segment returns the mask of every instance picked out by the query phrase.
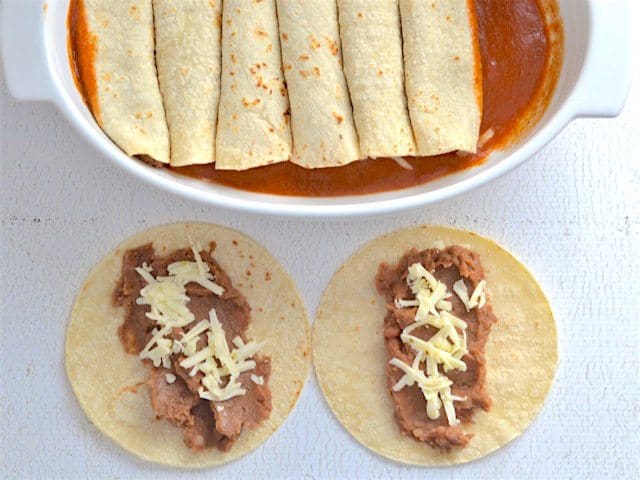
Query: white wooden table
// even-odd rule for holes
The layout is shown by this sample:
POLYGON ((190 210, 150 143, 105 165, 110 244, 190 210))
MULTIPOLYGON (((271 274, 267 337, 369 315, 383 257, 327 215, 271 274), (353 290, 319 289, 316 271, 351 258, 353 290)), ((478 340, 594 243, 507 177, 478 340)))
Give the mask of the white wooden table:
POLYGON ((0 83, 0 438, 0 478, 8 478, 318 478, 639 478, 640 344, 640 80, 637 76, 624 114, 616 120, 583 120, 574 122, 558 138, 524 166, 488 186, 451 201, 390 217, 326 222, 268 218, 213 209, 159 191, 134 180, 93 151, 51 105, 15 102, 0 83), (522 437, 488 457, 461 467, 427 470, 407 467, 379 458, 355 442, 329 412, 313 376, 308 380, 299 403, 281 429, 259 449, 240 460, 217 469, 186 472, 162 468, 133 458, 99 433, 81 411, 69 387, 64 368, 63 353, 66 324, 73 299, 89 268, 127 236, 155 224, 198 219, 240 229, 258 240, 280 258, 301 289, 312 317, 322 292, 337 267, 364 242, 387 231, 424 223, 442 224, 473 230, 491 237, 521 257, 539 278, 553 305, 558 321, 560 358, 555 384, 540 416, 522 437))

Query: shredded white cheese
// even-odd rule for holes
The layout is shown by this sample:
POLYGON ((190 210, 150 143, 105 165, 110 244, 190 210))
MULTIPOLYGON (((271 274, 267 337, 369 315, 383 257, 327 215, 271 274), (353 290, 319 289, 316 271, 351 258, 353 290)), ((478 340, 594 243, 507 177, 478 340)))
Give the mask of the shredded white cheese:
MULTIPOLYGON (((440 417, 440 409, 444 408, 449 425, 455 425, 460 422, 456 417, 453 402, 467 399, 452 395, 451 390, 452 381, 437 368, 441 365, 444 372, 455 370, 466 371, 467 365, 462 359, 467 352, 466 322, 451 313, 452 307, 451 302, 447 300, 451 296, 444 283, 440 282, 421 263, 415 263, 408 268, 407 283, 416 299, 397 299, 395 303, 397 308, 417 308, 414 322, 406 327, 401 334, 401 340, 417 353, 411 366, 396 357, 389 362, 405 373, 392 388, 396 392, 407 386, 418 385, 427 403, 426 407, 429 418, 436 419, 440 417), (412 334, 417 328, 428 326, 439 329, 429 340, 424 340, 412 334), (420 367, 424 361, 425 371, 420 367)), ((459 280, 453 287, 465 306, 470 305, 472 300, 476 302, 476 306, 484 306, 484 281, 479 283, 470 300, 463 281, 459 280), (464 291, 459 287, 461 281, 464 291)))
POLYGON ((467 288, 465 283, 463 279, 458 279, 453 285, 453 290, 461 301, 465 307, 468 312, 470 310, 469 299, 467 288))
POLYGON ((471 308, 481 308, 485 305, 486 301, 485 288, 486 284, 486 280, 481 280, 477 285, 472 294, 469 303, 471 308))
MULTIPOLYGON (((247 392, 237 380, 241 373, 254 369, 256 365, 251 358, 264 345, 253 342, 246 343, 239 337, 233 338, 234 349, 230 350, 226 340, 226 335, 214 308, 209 313, 209 320, 202 319, 179 339, 167 338, 175 328, 182 328, 196 320, 186 304, 191 300, 186 294, 186 284, 195 283, 219 296, 224 293, 224 288, 214 282, 214 277, 208 264, 203 261, 197 247, 191 241, 191 246, 195 261, 178 261, 167 266, 168 275, 154 278, 150 267, 145 264, 135 270, 147 283, 136 302, 139 305, 148 305, 151 310, 144 315, 156 322, 160 328, 155 328, 150 339, 138 356, 142 359, 150 359, 156 367, 171 368, 171 355, 181 353, 186 357, 180 362, 180 366, 188 370, 191 378, 200 372, 203 374, 199 391, 199 397, 213 401, 223 401, 239 395, 243 395, 247 392), (198 343, 204 334, 207 344, 198 351, 198 343)), ((174 374, 166 374, 165 378, 168 384, 175 382, 176 378, 174 374)))
POLYGON ((170 364, 170 355, 178 352, 172 340, 163 338, 174 328, 182 328, 195 320, 187 305, 190 299, 186 294, 186 285, 192 282, 196 283, 220 296, 224 293, 224 289, 213 282, 214 278, 210 271, 209 265, 203 262, 198 249, 192 242, 191 247, 196 262, 184 261, 174 262, 167 267, 168 275, 155 278, 151 275, 152 269, 145 263, 134 270, 148 283, 141 289, 139 298, 135 301, 139 305, 148 305, 151 310, 144 315, 154 321, 161 327, 160 331, 155 333, 139 355, 141 359, 149 358, 157 368, 161 363, 166 369, 170 364))
MULTIPOLYGON (((452 403, 455 400, 460 401, 465 399, 460 397, 452 396, 450 388, 453 382, 445 376, 440 374, 437 369, 431 369, 430 375, 426 376, 423 370, 422 371, 419 367, 423 355, 419 352, 410 366, 396 358, 393 358, 390 363, 402 370, 405 374, 397 384, 392 387, 392 391, 398 391, 406 386, 411 386, 417 383, 427 402, 427 414, 430 419, 436 419, 440 417, 440 408, 444 404, 446 414, 450 425, 454 425, 459 423, 455 415, 455 410, 452 403)), ((429 366, 430 362, 428 357, 426 361, 429 366)))
MULTIPOLYGON (((232 342, 236 348, 230 350, 227 343, 225 333, 217 317, 216 310, 212 309, 209 313, 210 319, 199 322, 193 329, 199 328, 201 334, 206 331, 207 345, 199 351, 191 353, 184 351, 186 358, 180 362, 180 366, 186 369, 191 369, 189 374, 193 376, 200 372, 204 374, 201 381, 202 385, 199 390, 199 397, 214 401, 223 401, 246 393, 246 391, 237 380, 240 374, 254 369, 257 365, 251 358, 265 343, 259 344, 253 341, 245 344, 240 337, 235 337, 232 342), (222 386, 225 382, 224 377, 229 377, 226 381, 226 385, 222 386)), ((192 331, 183 336, 182 342, 192 342, 197 340, 188 338, 192 331)))
POLYGON ((444 284, 436 280, 431 273, 426 270, 420 263, 415 263, 409 267, 408 271, 407 282, 416 298, 412 300, 396 299, 395 304, 397 308, 418 307, 417 319, 421 320, 427 315, 431 314, 435 316, 439 316, 441 311, 451 311, 451 303, 447 300, 450 296, 444 284))
POLYGON ((401 157, 390 157, 402 168, 410 171, 414 169, 413 167, 405 158, 401 157))
POLYGON ((163 337, 170 332, 172 327, 168 325, 159 330, 155 328, 152 332, 152 337, 140 353, 139 356, 140 359, 150 359, 155 367, 159 367, 161 365, 166 368, 170 368, 170 356, 172 352, 172 341, 163 337))
POLYGON ((164 277, 166 280, 159 280, 152 277, 150 273, 152 269, 143 264, 143 267, 136 268, 136 271, 147 281, 147 285, 140 290, 140 297, 135 301, 139 305, 147 305, 151 307, 150 312, 145 313, 145 316, 163 326, 170 323, 180 327, 193 321, 193 315, 185 305, 190 300, 186 294, 185 284, 173 281, 170 277, 164 277))
POLYGON ((258 376, 254 374, 251 374, 250 378, 252 382, 258 385, 263 385, 264 383, 264 379, 262 376, 258 376))
POLYGON ((462 278, 454 283, 453 288, 454 291, 464 305, 467 311, 469 311, 475 308, 482 308, 486 302, 486 296, 485 292, 486 280, 480 280, 472 293, 471 297, 469 297, 466 285, 462 278))
POLYGON ((478 140, 477 148, 480 149, 489 141, 495 136, 495 132, 493 128, 489 128, 481 134, 478 140))

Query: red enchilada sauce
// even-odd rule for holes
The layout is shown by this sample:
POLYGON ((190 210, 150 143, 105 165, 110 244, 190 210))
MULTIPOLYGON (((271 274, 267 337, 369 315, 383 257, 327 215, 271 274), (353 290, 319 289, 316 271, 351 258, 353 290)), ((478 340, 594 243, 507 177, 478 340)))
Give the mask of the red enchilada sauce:
MULTIPOLYGON (((414 169, 410 170, 401 167, 392 159, 381 158, 358 161, 343 167, 308 170, 288 162, 242 171, 218 171, 211 165, 197 165, 172 169, 177 173, 243 190, 265 193, 300 196, 335 196, 364 194, 401 189, 423 184, 449 174, 480 165, 491 152, 512 142, 538 119, 549 101, 559 75, 562 53, 562 28, 555 0, 475 0, 483 75, 483 115, 481 134, 492 128, 493 135, 482 147, 476 155, 460 156, 454 153, 431 157, 406 158, 414 169)), ((94 113, 96 89, 95 72, 93 68, 95 44, 87 28, 83 0, 72 0, 69 12, 70 53, 82 94, 94 113)))
POLYGON ((68 16, 68 30, 69 34, 68 51, 74 79, 76 85, 93 114, 96 118, 100 117, 99 103, 97 96, 97 83, 94 62, 95 62, 96 42, 94 37, 89 31, 86 19, 85 5, 83 0, 71 0, 68 16))

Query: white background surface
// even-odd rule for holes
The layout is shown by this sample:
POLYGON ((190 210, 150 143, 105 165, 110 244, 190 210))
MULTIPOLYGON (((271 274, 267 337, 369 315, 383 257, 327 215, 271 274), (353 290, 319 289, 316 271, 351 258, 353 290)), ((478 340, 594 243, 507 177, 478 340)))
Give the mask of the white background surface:
POLYGON ((2 478, 242 478, 265 477, 316 478, 637 478, 640 470, 640 386, 639 382, 640 286, 640 78, 636 78, 624 115, 615 120, 579 120, 570 125, 559 137, 520 169, 471 194, 437 205, 389 217, 326 222, 266 218, 220 210, 189 202, 134 181, 92 150, 51 105, 14 102, 0 82, 0 347, 0 465, 2 478), (63 352, 65 330, 74 296, 91 266, 128 236, 151 225, 197 219, 237 228, 254 237, 279 257, 302 291, 312 318, 323 290, 335 270, 355 249, 379 234, 421 223, 443 224, 473 230, 495 239, 522 259, 538 277, 551 300, 558 321, 560 360, 555 383, 542 413, 524 435, 496 453, 465 466, 427 470, 402 466, 375 456, 352 439, 327 409, 314 378, 309 378, 298 405, 281 429, 258 450, 223 468, 192 472, 166 469, 135 459, 102 436, 86 419, 71 392, 64 369, 63 352))

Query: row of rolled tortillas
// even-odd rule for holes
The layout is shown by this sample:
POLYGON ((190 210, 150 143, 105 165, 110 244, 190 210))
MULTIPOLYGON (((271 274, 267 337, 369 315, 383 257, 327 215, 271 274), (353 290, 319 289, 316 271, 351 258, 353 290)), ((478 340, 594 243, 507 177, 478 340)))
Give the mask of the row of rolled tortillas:
POLYGON ((481 70, 473 4, 467 0, 223 0, 85 0, 87 26, 95 41, 98 122, 104 130, 128 155, 146 155, 173 166, 214 163, 217 169, 241 170, 289 160, 306 168, 338 166, 369 157, 394 156, 429 156, 457 150, 475 153, 482 114, 481 70))

